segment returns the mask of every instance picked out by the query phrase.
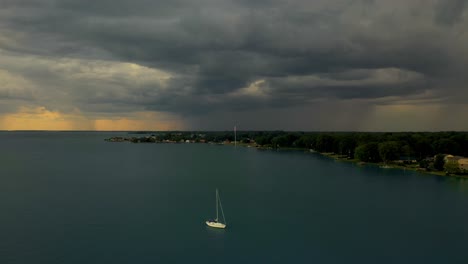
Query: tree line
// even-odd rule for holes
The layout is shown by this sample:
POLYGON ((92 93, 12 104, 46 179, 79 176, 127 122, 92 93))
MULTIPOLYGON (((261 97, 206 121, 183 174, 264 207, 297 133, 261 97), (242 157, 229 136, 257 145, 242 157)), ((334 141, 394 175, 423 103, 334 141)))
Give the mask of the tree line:
MULTIPOLYGON (((454 165, 445 163, 443 154, 468 157, 468 132, 296 132, 274 131, 238 131, 236 140, 241 143, 254 144, 260 147, 271 148, 282 148, 311 149, 323 153, 332 153, 345 158, 374 163, 383 162, 388 163, 398 160, 416 160, 421 168, 437 170, 445 170, 447 166, 454 165)), ((213 142, 218 143, 235 140, 234 131, 214 131, 210 132, 204 131, 195 132, 179 131, 171 132, 152 132, 151 137, 131 138, 140 142, 159 142, 167 139, 176 142, 188 140, 192 142, 213 142)))
MULTIPOLYGON (((390 161, 410 157, 417 160, 421 160, 442 153, 463 156, 468 156, 468 132, 296 132, 274 131, 237 131, 237 141, 245 143, 254 143, 262 147, 281 148, 288 148, 311 149, 321 152, 330 153, 334 153, 347 156, 368 162, 390 161)), ((153 135, 159 139, 165 139, 177 141, 187 139, 198 141, 202 139, 207 142, 213 142, 234 141, 234 133, 231 131, 217 131, 211 132, 202 131, 198 132, 158 132, 153 135)))

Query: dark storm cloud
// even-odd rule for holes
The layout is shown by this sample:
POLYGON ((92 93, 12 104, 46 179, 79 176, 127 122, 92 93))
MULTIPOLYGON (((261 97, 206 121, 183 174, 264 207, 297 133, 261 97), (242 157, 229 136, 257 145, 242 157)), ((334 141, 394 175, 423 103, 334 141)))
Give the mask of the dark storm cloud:
POLYGON ((77 83, 67 82, 67 72, 55 71, 41 72, 41 67, 16 69, 53 97, 62 98, 61 90, 71 94, 68 100, 84 110, 108 112, 146 109, 195 115, 215 111, 242 111, 266 107, 281 108, 310 104, 317 100, 383 99, 398 100, 412 98, 429 92, 435 98, 443 98, 450 101, 468 97, 464 88, 467 78, 459 74, 468 65, 468 37, 463 29, 467 26, 466 1, 457 0, 430 2, 417 0, 407 1, 350 0, 284 1, 267 0, 255 1, 233 0, 174 1, 128 0, 101 1, 79 0, 10 1, 2 0, 0 4, 0 48, 21 56, 42 56, 52 62, 58 58, 91 59, 133 63, 168 72, 172 76, 164 88, 157 80, 141 84, 132 83, 135 79, 120 80, 116 75, 101 78, 97 75, 77 83), (251 84, 262 81, 258 87, 251 84))
POLYGON ((297 78, 282 78, 272 81, 270 85, 276 88, 278 94, 284 94, 285 99, 292 95, 297 94, 302 95, 302 98, 322 98, 333 97, 343 99, 370 98, 379 98, 389 96, 401 96, 415 94, 421 92, 425 85, 425 81, 421 74, 389 68, 375 71, 369 70, 356 70, 352 71, 297 78))
POLYGON ((452 25, 455 23, 460 21, 468 2, 467 0, 439 0, 435 8, 435 14, 436 12, 435 18, 438 23, 445 25, 452 25))

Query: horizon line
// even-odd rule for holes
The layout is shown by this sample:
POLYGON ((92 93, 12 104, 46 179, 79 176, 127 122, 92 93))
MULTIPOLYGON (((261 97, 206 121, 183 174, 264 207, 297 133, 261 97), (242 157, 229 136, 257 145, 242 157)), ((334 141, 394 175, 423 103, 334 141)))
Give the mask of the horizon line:
MULTIPOLYGON (((348 133, 431 133, 452 132, 456 132, 467 133, 467 130, 437 130, 439 131, 409 130, 406 131, 402 130, 389 131, 351 130, 288 130, 276 129, 274 130, 270 129, 260 130, 254 129, 252 130, 236 130, 239 132, 301 132, 324 133, 337 133, 341 132, 348 133)), ((137 132, 141 133, 160 132, 227 132, 233 130, 216 130, 218 129, 210 130, 196 130, 198 129, 190 130, 37 130, 33 129, 25 130, 4 130, 0 129, 0 132, 137 132)))

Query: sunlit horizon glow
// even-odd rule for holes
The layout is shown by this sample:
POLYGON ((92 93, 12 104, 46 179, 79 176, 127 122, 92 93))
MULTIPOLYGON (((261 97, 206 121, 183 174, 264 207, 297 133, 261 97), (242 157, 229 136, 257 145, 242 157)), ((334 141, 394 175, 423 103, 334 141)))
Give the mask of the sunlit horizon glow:
POLYGON ((23 130, 72 131, 131 131, 152 130, 156 131, 173 130, 183 130, 183 123, 174 119, 169 119, 163 114, 159 114, 152 112, 138 112, 126 117, 98 118, 93 119, 89 118, 77 111, 70 114, 64 114, 57 111, 52 111, 48 110, 44 107, 28 108, 23 107, 17 112, 0 117, 0 130, 7 130, 11 131, 18 130, 23 130))

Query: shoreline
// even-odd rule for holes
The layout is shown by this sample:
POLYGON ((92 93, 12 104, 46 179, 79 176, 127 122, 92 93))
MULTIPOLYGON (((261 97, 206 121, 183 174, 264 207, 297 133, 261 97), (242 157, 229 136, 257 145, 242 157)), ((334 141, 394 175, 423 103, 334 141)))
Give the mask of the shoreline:
POLYGON ((237 143, 237 145, 245 147, 250 147, 263 150, 280 150, 299 151, 309 153, 316 153, 325 157, 341 162, 346 162, 355 164, 361 166, 377 166, 382 169, 392 169, 407 170, 416 172, 422 175, 433 175, 437 176, 464 179, 468 179, 468 175, 461 175, 447 174, 442 171, 428 171, 419 167, 418 165, 414 166, 404 166, 396 164, 386 164, 382 162, 376 163, 359 161, 358 159, 348 159, 345 155, 341 155, 333 153, 319 152, 311 149, 299 148, 276 148, 270 147, 254 146, 250 144, 244 143, 237 143))
POLYGON ((424 169, 418 167, 412 166, 403 166, 395 164, 386 164, 382 162, 379 163, 363 162, 356 159, 349 159, 341 157, 342 155, 332 153, 328 153, 314 152, 323 156, 342 162, 348 162, 356 164, 360 166, 370 165, 373 166, 377 166, 382 169, 392 169, 407 170, 416 172, 422 175, 432 175, 444 177, 448 177, 464 179, 468 179, 468 174, 467 176, 461 175, 447 174, 442 171, 428 171, 424 169))
MULTIPOLYGON (((316 153, 323 156, 337 161, 353 163, 362 166, 368 165, 377 166, 382 169, 394 169, 414 171, 422 175, 431 175, 463 179, 468 179, 468 175, 461 175, 447 174, 442 171, 428 171, 418 166, 420 165, 412 166, 404 166, 396 164, 386 164, 382 162, 378 163, 367 162, 363 162, 356 159, 348 159, 346 155, 341 155, 333 153, 321 152, 305 148, 293 148, 262 146, 256 144, 237 142, 237 146, 242 147, 253 148, 261 150, 273 150, 280 151, 284 150, 289 151, 299 151, 309 153, 316 153)), ((235 146, 233 142, 201 142, 191 141, 187 142, 183 141, 172 141, 168 140, 164 141, 154 141, 150 140, 146 141, 139 141, 143 138, 129 137, 115 137, 106 139, 104 141, 111 142, 145 143, 162 144, 205 144, 227 146, 235 146)), ((145 139, 151 139, 149 137, 145 139)))

